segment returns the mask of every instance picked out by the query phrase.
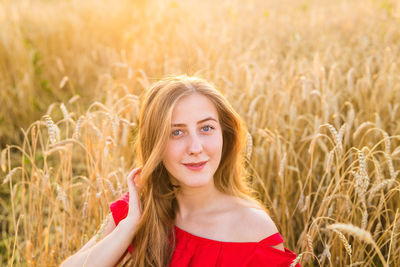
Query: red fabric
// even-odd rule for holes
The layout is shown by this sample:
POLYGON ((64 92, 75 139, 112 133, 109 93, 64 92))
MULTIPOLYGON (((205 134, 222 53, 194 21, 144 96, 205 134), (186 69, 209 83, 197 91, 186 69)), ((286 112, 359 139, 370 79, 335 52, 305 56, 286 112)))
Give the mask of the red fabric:
MULTIPOLYGON (((283 242, 282 236, 278 233, 272 235, 258 242, 223 242, 209 239, 197 236, 183 230, 175 226, 176 240, 177 242, 170 267, 258 267, 265 266, 278 267, 289 266, 296 257, 296 254, 286 248, 284 251, 271 247, 279 244, 283 242)), ((129 192, 122 197, 111 203, 110 208, 116 225, 128 215, 129 192)), ((133 253, 131 244, 128 249, 131 254, 133 253)), ((301 267, 297 263, 295 267, 301 267)))

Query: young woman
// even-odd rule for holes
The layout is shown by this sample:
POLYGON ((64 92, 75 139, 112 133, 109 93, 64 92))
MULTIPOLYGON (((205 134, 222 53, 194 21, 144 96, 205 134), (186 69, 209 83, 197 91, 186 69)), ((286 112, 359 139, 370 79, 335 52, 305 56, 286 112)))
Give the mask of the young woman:
POLYGON ((175 267, 194 266, 248 267, 253 266, 289 266, 297 256, 283 246, 283 240, 275 225, 261 203, 252 197, 252 192, 246 183, 244 164, 244 150, 247 139, 245 125, 226 99, 217 91, 213 85, 200 78, 184 76, 165 78, 154 84, 147 92, 142 102, 136 146, 137 166, 127 177, 129 192, 111 204, 110 208, 113 219, 107 225, 99 241, 94 237, 75 254, 67 259, 61 266, 114 266, 124 257, 127 250, 131 255, 131 265, 136 266, 175 267))

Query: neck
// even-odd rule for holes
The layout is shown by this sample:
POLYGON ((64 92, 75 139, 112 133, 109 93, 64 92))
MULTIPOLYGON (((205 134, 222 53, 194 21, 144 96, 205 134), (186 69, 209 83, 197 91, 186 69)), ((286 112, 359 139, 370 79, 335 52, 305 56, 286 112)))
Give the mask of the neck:
POLYGON ((177 196, 177 200, 179 205, 178 217, 181 219, 189 218, 195 215, 204 214, 208 211, 212 210, 217 206, 221 204, 221 200, 224 196, 224 194, 217 190, 214 184, 210 183, 209 185, 195 188, 191 187, 186 187, 182 186, 180 192, 177 196))

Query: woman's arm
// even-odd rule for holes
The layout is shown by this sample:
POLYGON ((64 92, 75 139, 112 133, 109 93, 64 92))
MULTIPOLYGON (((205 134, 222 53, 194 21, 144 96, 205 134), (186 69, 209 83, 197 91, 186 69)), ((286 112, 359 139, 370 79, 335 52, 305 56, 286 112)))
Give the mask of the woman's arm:
POLYGON ((103 223, 97 233, 76 253, 78 253, 82 252, 90 248, 94 245, 99 241, 112 232, 116 227, 114 220, 112 218, 112 214, 110 213, 105 219, 103 223))
POLYGON ((105 229, 103 234, 104 238, 100 241, 96 243, 96 236, 92 237, 79 251, 65 260, 61 265, 62 267, 75 266, 115 266, 121 260, 132 240, 135 228, 132 222, 128 218, 123 220, 116 227, 113 220, 110 220, 105 229))
MULTIPOLYGON (((141 166, 135 169, 128 175, 127 180, 129 191, 129 208, 127 217, 119 222, 116 227, 113 220, 106 224, 106 227, 103 234, 102 227, 100 230, 101 238, 105 236, 100 242, 96 242, 97 235, 93 237, 76 253, 64 261, 61 266, 65 267, 70 266, 115 266, 123 257, 134 236, 136 230, 136 226, 141 216, 141 208, 139 203, 135 184, 138 184, 138 177, 141 171, 141 166)), ((106 216, 109 218, 112 216, 106 216)))

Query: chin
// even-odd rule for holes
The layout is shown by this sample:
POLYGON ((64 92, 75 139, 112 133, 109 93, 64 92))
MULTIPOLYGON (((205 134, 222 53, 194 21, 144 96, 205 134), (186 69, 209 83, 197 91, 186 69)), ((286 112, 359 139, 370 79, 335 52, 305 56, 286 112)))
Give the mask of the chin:
POLYGON ((190 177, 192 178, 191 180, 183 179, 181 183, 188 187, 201 187, 209 185, 212 181, 210 178, 203 178, 195 179, 198 177, 190 177))

